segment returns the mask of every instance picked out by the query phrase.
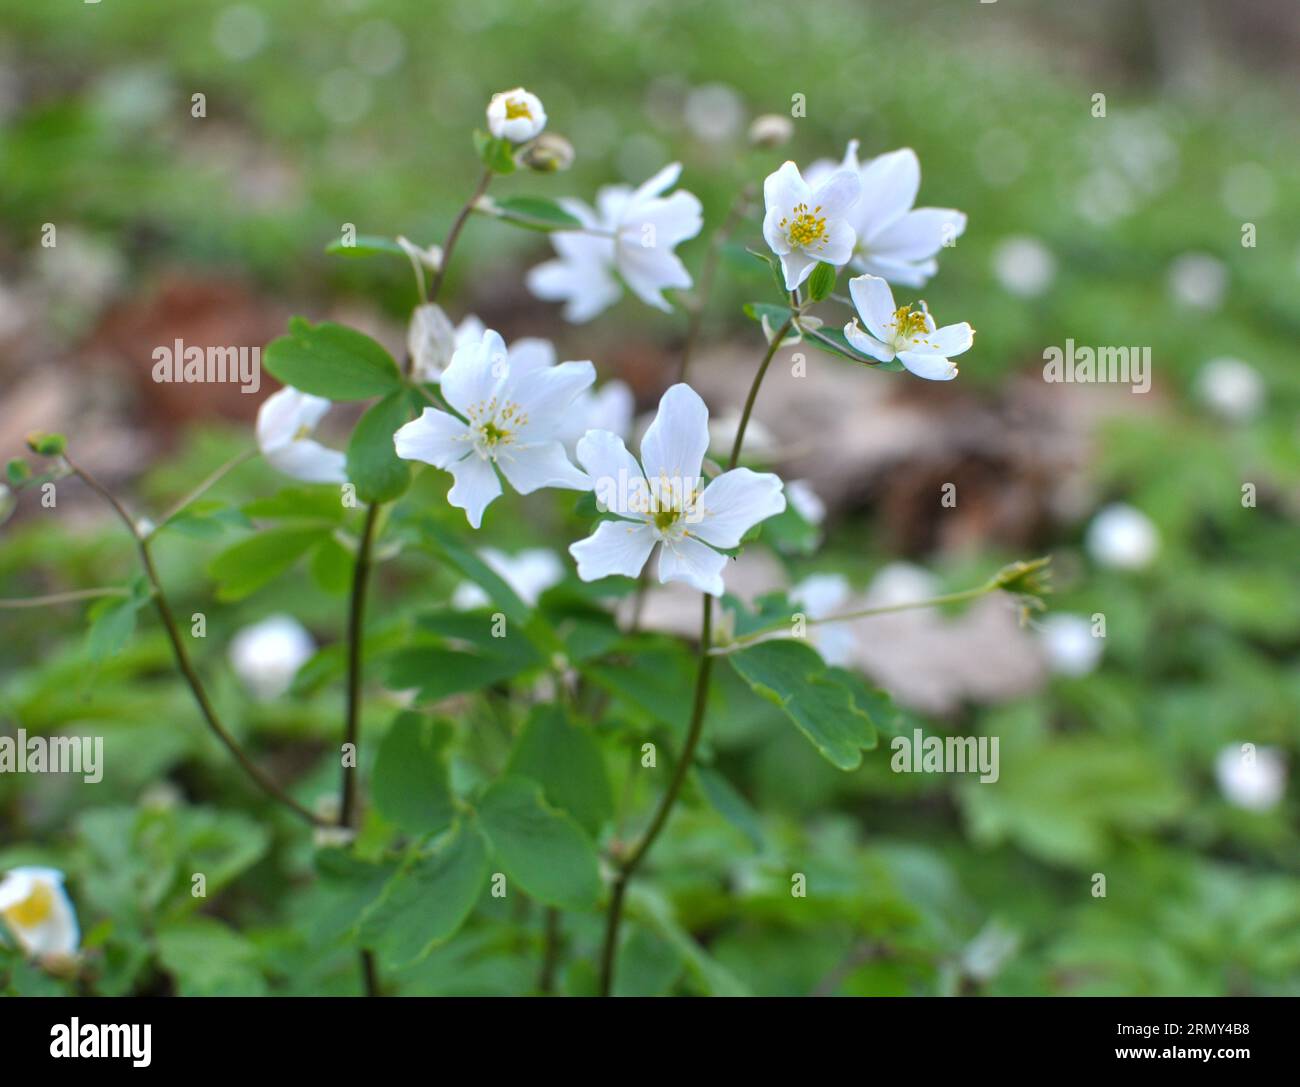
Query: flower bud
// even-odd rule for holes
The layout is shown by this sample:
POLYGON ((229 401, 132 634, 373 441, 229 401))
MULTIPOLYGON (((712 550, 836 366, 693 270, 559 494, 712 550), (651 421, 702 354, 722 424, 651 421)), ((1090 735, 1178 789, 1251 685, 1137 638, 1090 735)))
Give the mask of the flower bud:
POLYGON ((552 133, 547 133, 540 136, 522 150, 518 160, 527 168, 540 172, 555 172, 570 169, 575 157, 575 152, 571 143, 565 137, 552 133))
POLYGON ((793 120, 782 114, 764 114, 755 118, 749 129, 748 136, 752 145, 765 148, 774 148, 783 145, 792 138, 794 130, 793 120))
POLYGON ((495 94, 487 107, 487 122, 491 136, 518 144, 536 138, 545 128, 547 117, 540 98, 519 87, 512 90, 495 94))

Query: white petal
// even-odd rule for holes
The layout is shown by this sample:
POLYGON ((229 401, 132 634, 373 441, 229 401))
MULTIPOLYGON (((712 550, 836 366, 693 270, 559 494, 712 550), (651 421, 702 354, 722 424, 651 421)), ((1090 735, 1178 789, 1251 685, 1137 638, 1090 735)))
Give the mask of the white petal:
POLYGON ((771 207, 764 216, 763 231, 764 238, 770 249, 779 256, 783 256, 791 251, 792 247, 789 242, 787 234, 779 225, 782 219, 788 216, 788 212, 783 212, 777 207, 771 207))
POLYGON ((267 462, 283 474, 307 483, 342 483, 347 481, 345 453, 330 449, 311 439, 301 439, 267 451, 264 455, 267 462))
POLYGON ((555 487, 587 491, 590 485, 587 475, 569 462, 562 442, 555 440, 519 446, 507 446, 498 453, 497 464, 506 478, 519 494, 528 494, 545 487, 555 487))
POLYGON ((641 447, 641 463, 648 478, 665 477, 689 488, 699 479, 703 460, 709 443, 707 407, 697 393, 685 383, 679 383, 669 388, 661 399, 656 416, 643 437, 641 447))
POLYGON ((852 256, 856 242, 856 233, 848 223, 842 220, 834 220, 827 223, 827 239, 815 252, 817 259, 838 267, 848 263, 852 256))
POLYGON ((924 285, 937 271, 937 262, 932 260, 913 263, 886 259, 870 252, 863 254, 860 250, 851 263, 854 268, 864 273, 880 277, 895 285, 917 288, 924 285))
POLYGON ((940 354, 905 351, 898 354, 898 360, 912 373, 919 377, 931 380, 951 380, 958 375, 958 367, 940 354))
POLYGON ((810 206, 815 207, 820 206, 822 214, 829 220, 842 218, 859 200, 863 184, 857 173, 846 170, 839 170, 832 174, 811 195, 810 206))
POLYGON ((439 468, 445 468, 451 463, 464 457, 471 447, 469 428, 461 421, 447 413, 427 406, 420 416, 398 428, 394 435, 394 444, 397 455, 402 459, 422 461, 439 468))
POLYGON ((882 362, 888 362, 894 359, 895 353, 892 347, 863 331, 856 319, 844 326, 843 332, 850 345, 856 350, 882 362))
POLYGON ((769 213, 774 209, 781 210, 778 218, 789 215, 794 206, 800 203, 810 203, 811 192, 801 176, 797 166, 793 161, 786 161, 778 170, 767 176, 764 182, 764 193, 765 207, 769 213))
POLYGON ((892 339, 895 308, 892 292, 884 279, 875 276, 864 275, 850 279, 849 290, 854 306, 866 327, 877 339, 887 342, 892 339))
POLYGON ((526 286, 536 297, 549 301, 563 301, 567 303, 564 312, 565 319, 573 323, 586 323, 618 300, 622 291, 617 282, 602 265, 592 262, 576 262, 556 259, 536 266, 527 273, 526 286))
POLYGON ((269 397, 260 405, 256 426, 256 434, 259 447, 263 452, 294 441, 304 428, 309 432, 313 431, 321 419, 331 407, 331 402, 325 398, 302 392, 294 388, 286 386, 269 397))
POLYGON ((908 262, 926 260, 934 256, 945 244, 964 232, 967 220, 964 214, 954 209, 923 208, 909 211, 890 225, 874 234, 869 242, 872 255, 890 260, 908 262))
POLYGON ((632 202, 639 203, 655 198, 672 187, 680 177, 682 170, 682 164, 674 162, 667 165, 636 189, 632 196, 632 202))
POLYGON ((908 148, 878 156, 865 165, 861 173, 862 189, 860 197, 861 207, 869 210, 871 227, 863 241, 870 241, 872 235, 890 225, 913 206, 920 186, 920 166, 914 151, 908 148))
POLYGON ((448 502, 453 506, 465 510, 470 525, 476 529, 480 527, 484 510, 497 497, 502 493, 500 482, 490 462, 476 455, 472 455, 447 466, 456 481, 448 493, 448 502))
POLYGON ((965 352, 973 345, 974 330, 968 323, 962 322, 934 330, 927 334, 923 342, 911 346, 908 353, 931 353, 952 357, 965 352))
POLYGON ((603 521, 590 537, 570 545, 569 551, 577 562, 578 576, 585 581, 593 581, 611 575, 638 577, 656 541, 655 533, 649 524, 620 521, 603 521))
POLYGON ((547 340, 537 337, 523 337, 511 343, 508 350, 508 357, 512 374, 517 378, 532 371, 554 366, 557 360, 554 346, 547 340))
POLYGON ((458 347, 442 377, 441 387, 443 395, 449 405, 464 417, 479 409, 501 391, 509 375, 508 353, 504 342, 498 333, 487 329, 480 341, 458 347))
POLYGON ((704 514, 698 524, 688 524, 688 533, 718 548, 733 548, 739 545, 742 538, 754 525, 783 511, 786 505, 781 479, 771 473, 756 473, 746 468, 737 468, 723 473, 708 484, 698 502, 704 514))
POLYGON ((570 410, 576 398, 595 382, 594 365, 588 361, 571 361, 554 366, 528 372, 512 384, 510 398, 519 404, 528 417, 518 436, 518 440, 528 442, 546 439, 557 433, 564 422, 565 413, 570 410))
POLYGON ((653 247, 669 249, 698 234, 703 225, 702 208, 699 198, 684 190, 680 190, 666 198, 632 206, 620 222, 619 234, 623 236, 633 231, 638 239, 653 237, 653 247))
POLYGON ((818 262, 818 257, 808 255, 804 250, 794 250, 780 256, 786 289, 791 291, 795 290, 807 279, 818 262))
POLYGON ((692 284, 692 279, 681 260, 670 251, 653 248, 644 248, 635 245, 619 247, 619 270, 629 288, 645 303, 666 312, 672 308, 662 295, 664 289, 688 289, 692 284))
POLYGON ((640 464, 626 448, 621 437, 608 431, 590 430, 577 444, 576 454, 579 462, 587 472, 590 486, 594 490, 599 508, 627 517, 643 516, 649 510, 648 489, 640 464))
POLYGON ((680 581, 712 596, 721 596, 725 590, 721 574, 727 562, 727 556, 720 554, 699 541, 687 537, 676 541, 665 542, 661 548, 659 562, 659 582, 680 581))

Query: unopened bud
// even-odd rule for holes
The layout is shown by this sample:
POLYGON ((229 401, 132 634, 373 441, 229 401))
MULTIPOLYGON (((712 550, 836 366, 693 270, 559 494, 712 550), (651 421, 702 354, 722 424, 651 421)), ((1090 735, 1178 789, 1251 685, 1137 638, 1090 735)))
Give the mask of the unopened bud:
POLYGON ((555 172, 569 169, 574 161, 575 153, 573 146, 566 138, 554 133, 543 133, 524 148, 519 156, 519 162, 528 168, 540 172, 555 172))
POLYGON ((751 143, 756 146, 766 148, 776 148, 786 143, 793 137, 794 125, 790 118, 780 114, 766 114, 756 117, 750 126, 748 135, 751 143))

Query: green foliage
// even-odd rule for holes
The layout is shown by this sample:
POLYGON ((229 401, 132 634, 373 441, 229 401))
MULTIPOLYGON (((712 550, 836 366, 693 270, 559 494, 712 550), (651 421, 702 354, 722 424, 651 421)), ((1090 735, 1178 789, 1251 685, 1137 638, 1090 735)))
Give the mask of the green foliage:
POLYGON ((558 230, 581 228, 582 223, 555 201, 535 196, 517 196, 494 201, 494 212, 507 222, 529 229, 547 232, 558 230))
POLYGON ((290 320, 289 332, 268 344, 263 355, 263 361, 268 371, 280 381, 301 391, 339 401, 362 400, 395 392, 401 388, 401 377, 395 362, 385 349, 371 338, 352 328, 328 322, 313 325, 303 318, 297 317, 290 320))
POLYGON ((372 788, 375 804, 386 818, 405 831, 420 835, 439 833, 449 826, 457 810, 451 791, 446 758, 452 731, 448 727, 416 713, 404 712, 396 717, 380 745, 372 773, 372 788))
POLYGON ((602 751, 591 726, 571 720, 563 708, 555 705, 539 705, 534 708, 513 746, 507 772, 539 782, 545 799, 552 806, 567 813, 592 836, 596 837, 613 812, 611 789, 602 751))
POLYGON ((402 391, 395 391, 369 407, 356 426, 347 450, 347 476, 356 486, 357 497, 368 503, 393 501, 404 493, 410 483, 410 464, 396 455, 393 433, 410 419, 409 397, 402 391))

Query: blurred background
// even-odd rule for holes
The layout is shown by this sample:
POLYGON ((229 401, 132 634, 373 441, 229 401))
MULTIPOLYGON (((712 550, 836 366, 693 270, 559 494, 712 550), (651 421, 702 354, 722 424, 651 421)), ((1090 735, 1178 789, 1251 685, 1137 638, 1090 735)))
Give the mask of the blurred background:
MULTIPOLYGON (((919 205, 962 208, 970 225, 922 294, 943 323, 968 319, 980 333, 955 382, 941 386, 811 353, 805 379, 776 366, 756 406, 755 459, 807 484, 820 537, 744 557, 730 584, 741 597, 806 580, 853 601, 892 602, 973 585, 1011 558, 1052 555, 1056 591, 1048 614, 1022 627, 1005 599, 859 624, 834 651, 891 693, 927 732, 1001 737, 1001 781, 891 773, 884 744, 851 775, 834 770, 768 706, 728 688, 710 725, 714 764, 737 788, 731 813, 682 812, 657 856, 662 889, 711 962, 752 993, 1300 993, 1300 844, 1293 773, 1300 746, 1300 93, 1300 8, 1286 0, 858 3, 422 0, 27 2, 0 0, 0 458, 22 455, 29 430, 54 429, 139 511, 159 510, 244 447, 264 393, 151 381, 156 345, 265 345, 295 313, 356 324, 400 352, 415 291, 405 262, 325 254, 342 229, 437 243, 480 172, 469 138, 492 92, 523 83, 578 152, 571 172, 500 179, 493 191, 590 200, 599 184, 640 181, 674 158, 705 207, 705 234, 678 250, 693 270, 739 189, 781 163, 914 147, 923 166, 919 205), (1076 344, 1150 346, 1153 386, 1045 384, 1043 349, 1076 344), (754 116, 789 112, 793 94, 807 101, 788 147, 759 151, 746 140, 754 116), (826 892, 801 903, 788 895, 792 869, 826 892)), ((83 607, 0 613, 0 729, 106 735, 111 774, 92 791, 41 778, 0 777, 0 868, 39 860, 66 869, 89 939, 105 950, 105 991, 326 991, 345 984, 302 935, 305 847, 244 790, 201 730, 152 616, 118 653, 88 645, 83 607), (199 854, 223 873, 197 924, 182 878, 199 854)), ((220 700, 279 777, 332 782, 337 682, 251 704, 223 648, 248 623, 288 610, 325 646, 337 642, 344 603, 299 572, 234 605, 214 606, 204 566, 224 541, 200 534, 159 544, 159 563, 183 614, 205 609, 211 625, 201 664, 220 700)), ((629 384, 644 412, 672 380, 687 321, 628 300, 589 326, 573 327, 523 289, 523 273, 551 253, 545 236, 471 220, 442 300, 454 320, 473 312, 508 337, 539 335, 629 384)), ((130 580, 131 543, 95 500, 69 480, 52 511, 27 492, 0 533, 0 596, 17 597, 130 580)), ((717 417, 736 410, 763 342, 739 306, 771 295, 753 219, 724 253, 692 375, 717 417)), ((527 991, 529 955, 474 930, 425 961, 410 991, 527 991)), ((513 497, 482 532, 483 544, 554 546, 558 513, 513 497)), ((664 991, 708 989, 698 965, 648 944, 637 977, 664 991)), ((454 578, 384 569, 373 609, 381 626, 412 590, 437 600, 454 578)), ((278 486, 270 470, 253 462, 216 492, 239 501, 278 486)), ((647 621, 670 630, 696 606, 657 592, 647 621)), ((354 417, 340 407, 321 431, 337 447, 354 417)), ((425 473, 422 494, 438 503, 448 482, 425 473)))

